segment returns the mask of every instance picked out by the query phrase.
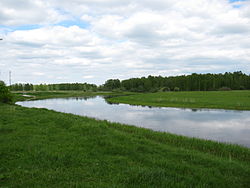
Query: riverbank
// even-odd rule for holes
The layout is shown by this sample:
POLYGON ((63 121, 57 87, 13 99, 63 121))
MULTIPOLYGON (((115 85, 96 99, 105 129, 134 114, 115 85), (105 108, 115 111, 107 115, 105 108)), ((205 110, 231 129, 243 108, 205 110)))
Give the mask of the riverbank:
POLYGON ((36 100, 54 98, 60 98, 77 97, 81 97, 100 96, 124 96, 133 94, 137 94, 136 93, 130 92, 93 92, 75 91, 26 91, 24 92, 12 92, 13 98, 14 98, 14 102, 28 100, 36 100))
POLYGON ((196 139, 165 133, 154 132, 146 129, 91 119, 70 114, 65 114, 44 109, 26 108, 15 105, 0 104, 0 123, 1 177, 1 186, 8 187, 102 187, 221 187, 245 187, 249 186, 250 162, 250 150, 243 147, 196 139))
POLYGON ((149 93, 145 93, 118 97, 110 98, 107 100, 112 103, 121 103, 137 105, 157 106, 160 107, 169 107, 192 108, 203 108, 220 109, 243 110, 250 110, 250 90, 245 90, 243 91, 205 91, 207 92, 200 91, 178 92, 167 92, 149 93))

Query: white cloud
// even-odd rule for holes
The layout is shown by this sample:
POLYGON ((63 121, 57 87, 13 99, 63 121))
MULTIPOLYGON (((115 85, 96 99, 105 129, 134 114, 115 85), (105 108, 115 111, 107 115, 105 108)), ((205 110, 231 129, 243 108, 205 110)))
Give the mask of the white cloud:
POLYGON ((146 76, 150 74, 174 75, 192 73, 235 71, 240 70, 249 74, 250 70, 250 13, 250 1, 242 1, 230 3, 226 0, 192 0, 188 1, 182 0, 177 1, 171 0, 139 0, 135 1, 127 0, 63 0, 59 1, 53 0, 44 1, 40 0, 25 0, 20 1, 8 0, 1 0, 0 5, 0 21, 2 25, 0 32, 4 40, 0 42, 0 49, 1 53, 0 66, 4 71, 13 70, 13 79, 30 82, 41 82, 38 73, 43 73, 44 82, 80 82, 86 79, 91 82, 102 84, 106 79, 117 77, 123 79, 138 76, 146 76), (29 24, 34 25, 36 29, 29 28, 29 24), (59 23, 64 20, 66 25, 59 23))
POLYGON ((1 0, 0 5, 0 23, 4 25, 11 26, 16 26, 32 24, 45 24, 56 23, 66 18, 68 17, 64 15, 62 15, 58 12, 45 1, 39 0, 17 0, 19 1, 13 0, 1 0))
POLYGON ((42 72, 32 72, 32 75, 37 76, 44 76, 46 74, 42 72))
POLYGON ((82 77, 84 78, 82 79, 90 79, 95 77, 92 75, 87 75, 82 77))

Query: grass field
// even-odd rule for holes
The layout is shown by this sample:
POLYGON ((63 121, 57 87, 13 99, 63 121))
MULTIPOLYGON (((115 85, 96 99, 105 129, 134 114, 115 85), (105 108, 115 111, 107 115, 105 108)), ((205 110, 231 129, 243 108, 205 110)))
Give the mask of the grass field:
POLYGON ((140 128, 100 121, 84 117, 56 112, 44 109, 26 108, 14 105, 0 104, 0 165, 0 187, 123 187, 213 187, 248 187, 250 183, 250 150, 239 146, 213 142, 156 132, 140 128))
POLYGON ((110 98, 108 102, 119 103, 124 103, 138 105, 160 106, 165 107, 171 107, 194 108, 212 108, 225 109, 246 110, 250 110, 250 91, 248 90, 246 91, 214 91, 204 92, 200 91, 188 92, 164 92, 152 93, 140 94, 125 96, 110 98))

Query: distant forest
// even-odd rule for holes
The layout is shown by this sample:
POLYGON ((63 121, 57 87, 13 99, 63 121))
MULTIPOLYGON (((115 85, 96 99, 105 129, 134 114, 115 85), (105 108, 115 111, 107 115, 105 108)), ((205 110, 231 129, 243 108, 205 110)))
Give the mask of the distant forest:
POLYGON ((33 91, 31 90, 40 91, 72 90, 89 91, 121 91, 144 92, 171 91, 204 91, 227 90, 241 90, 250 89, 250 75, 245 74, 240 71, 231 73, 227 72, 223 74, 198 74, 194 73, 190 75, 172 76, 167 77, 157 76, 152 76, 137 78, 133 78, 125 80, 120 81, 119 79, 110 79, 106 81, 103 85, 99 86, 94 84, 82 83, 74 83, 52 84, 42 84, 38 85, 26 84, 15 84, 11 86, 11 90, 16 91, 33 91))
POLYGON ((11 85, 10 89, 13 91, 61 91, 73 90, 80 91, 97 91, 98 88, 97 85, 93 84, 83 83, 69 83, 51 84, 43 84, 35 85, 28 83, 24 84, 18 83, 19 84, 15 84, 11 85))

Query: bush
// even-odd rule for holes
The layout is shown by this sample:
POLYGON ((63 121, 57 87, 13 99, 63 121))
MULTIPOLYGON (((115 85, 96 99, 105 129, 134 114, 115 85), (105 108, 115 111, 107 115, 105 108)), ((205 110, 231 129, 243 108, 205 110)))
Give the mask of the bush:
POLYGON ((227 87, 222 87, 218 89, 220 90, 218 91, 231 91, 231 88, 227 87))
POLYGON ((158 91, 158 89, 156 88, 152 88, 148 91, 151 93, 154 93, 158 91))
POLYGON ((0 102, 7 103, 13 102, 12 101, 12 96, 10 92, 8 87, 7 87, 3 81, 0 81, 0 102))
POLYGON ((174 90, 174 91, 178 92, 176 91, 180 91, 180 88, 179 87, 175 87, 174 90))
POLYGON ((245 90, 246 88, 245 87, 241 85, 239 88, 241 90, 245 90))
POLYGON ((158 91, 163 92, 169 92, 170 90, 170 88, 168 87, 163 87, 158 91))

